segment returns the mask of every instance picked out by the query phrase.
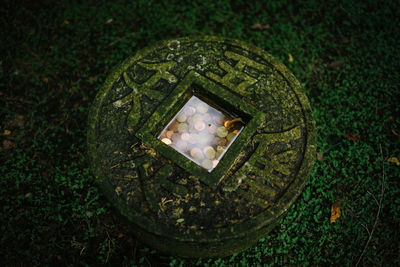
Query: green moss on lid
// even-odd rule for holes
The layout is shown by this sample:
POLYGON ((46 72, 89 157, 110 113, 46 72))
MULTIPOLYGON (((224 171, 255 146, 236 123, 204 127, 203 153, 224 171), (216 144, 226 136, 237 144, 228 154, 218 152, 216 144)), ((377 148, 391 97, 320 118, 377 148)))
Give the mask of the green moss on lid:
MULTIPOLYGON (((316 132, 311 109, 304 91, 293 75, 280 63, 266 52, 244 42, 218 37, 206 36, 164 41, 138 52, 111 73, 93 103, 89 116, 88 145, 92 171, 99 185, 110 200, 132 223, 133 227, 141 230, 137 233, 145 242, 165 252, 185 257, 225 256, 250 246, 269 231, 295 200, 300 193, 311 171, 314 161, 316 132), (213 171, 208 172, 156 137, 193 94, 225 108, 239 117, 247 118, 247 123, 213 171)), ((213 153, 199 150, 203 154, 202 163, 208 167, 214 163, 213 153)), ((188 127, 181 126, 181 132, 190 131, 189 122, 181 117, 178 122, 188 127)), ((216 142, 215 157, 220 153, 217 146, 225 146, 221 140, 212 140, 216 142)), ((167 140, 174 140, 173 134, 165 132, 167 140)), ((220 122, 215 132, 218 136, 218 127, 224 127, 220 122)), ((208 111, 201 107, 202 115, 208 111)), ((189 114, 194 110, 187 110, 185 115, 189 114)), ((228 133, 224 138, 233 138, 228 133)))

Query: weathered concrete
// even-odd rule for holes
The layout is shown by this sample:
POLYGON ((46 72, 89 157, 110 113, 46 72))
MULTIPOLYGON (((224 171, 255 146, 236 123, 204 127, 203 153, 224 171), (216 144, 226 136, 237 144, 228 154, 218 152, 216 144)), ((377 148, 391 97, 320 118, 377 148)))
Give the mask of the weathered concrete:
POLYGON ((141 51, 124 62, 110 74, 96 98, 91 109, 89 118, 88 143, 91 168, 98 184, 109 199, 133 224, 141 240, 164 252, 185 257, 200 257, 225 256, 249 247, 269 231, 285 213, 301 192, 313 166, 316 147, 315 123, 307 97, 296 78, 280 63, 265 51, 240 41, 216 37, 204 36, 164 41, 141 51), (231 145, 216 167, 210 172, 184 156, 157 138, 160 133, 193 94, 215 105, 238 114, 246 120, 246 125, 231 145))

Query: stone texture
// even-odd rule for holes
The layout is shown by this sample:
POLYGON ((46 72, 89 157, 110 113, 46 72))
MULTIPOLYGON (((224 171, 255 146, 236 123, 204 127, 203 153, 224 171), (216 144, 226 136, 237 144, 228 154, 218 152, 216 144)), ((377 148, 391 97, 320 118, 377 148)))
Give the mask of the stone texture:
POLYGON ((89 116, 88 143, 91 168, 98 184, 108 198, 132 223, 140 239, 163 252, 185 257, 202 257, 225 256, 249 247, 272 229, 301 192, 314 164, 316 139, 315 124, 307 97, 296 78, 280 63, 265 51, 240 41, 209 36, 164 41, 140 51, 133 57, 126 60, 109 75, 93 103, 89 116), (215 105, 237 113, 248 122, 214 170, 210 173, 158 139, 160 132, 192 95, 200 96, 215 105))

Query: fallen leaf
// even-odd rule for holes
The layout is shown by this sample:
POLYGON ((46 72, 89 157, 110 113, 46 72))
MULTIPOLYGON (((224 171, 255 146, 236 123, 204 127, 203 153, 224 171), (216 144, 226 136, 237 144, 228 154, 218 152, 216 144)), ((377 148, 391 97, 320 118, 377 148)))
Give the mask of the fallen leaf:
POLYGON ((352 132, 347 132, 344 136, 345 138, 355 142, 357 142, 361 140, 360 136, 352 132))
POLYGON ((293 57, 289 52, 288 56, 289 58, 289 62, 293 62, 293 57))
POLYGON ((64 25, 68 25, 70 22, 68 20, 64 20, 63 23, 64 25))
POLYGON ((331 213, 330 222, 331 224, 335 222, 339 217, 340 219, 341 212, 339 204, 336 202, 334 202, 331 207, 331 213))
POLYGON ((317 159, 320 161, 322 161, 324 157, 322 151, 321 153, 317 152, 317 159))
POLYGON ((43 178, 48 178, 49 177, 49 173, 47 171, 43 171, 42 170, 41 175, 43 178))
POLYGON ((342 60, 337 60, 339 61, 334 61, 330 63, 329 63, 327 67, 330 68, 334 68, 339 67, 345 64, 346 64, 346 62, 342 60))
POLYGON ((251 29, 256 30, 264 30, 269 28, 270 26, 268 24, 264 25, 257 23, 255 24, 251 27, 251 29))
POLYGON ((3 149, 5 150, 9 150, 15 147, 15 144, 12 142, 8 140, 4 140, 3 143, 3 149))
POLYGON ((96 81, 98 77, 96 76, 90 76, 88 79, 89 82, 92 83, 96 81))
POLYGON ((123 233, 119 233, 118 238, 120 238, 124 237, 124 234, 123 233))
POLYGON ((116 195, 120 195, 122 191, 122 188, 119 186, 118 185, 115 189, 115 192, 118 194, 116 195))
POLYGON ((43 80, 43 82, 48 83, 48 79, 49 78, 45 77, 41 80, 43 80))
POLYGON ((23 127, 25 123, 24 118, 24 116, 22 115, 17 115, 14 121, 15 125, 17 125, 19 127, 23 127))
POLYGON ((349 40, 346 38, 344 38, 340 41, 345 44, 349 43, 349 40))
POLYGON ((7 136, 11 134, 11 131, 6 129, 3 131, 3 135, 7 136))
POLYGON ((110 18, 104 23, 109 24, 114 20, 111 18, 110 18))
POLYGON ((397 157, 392 157, 390 158, 386 161, 393 163, 394 163, 398 166, 400 166, 400 162, 397 157))

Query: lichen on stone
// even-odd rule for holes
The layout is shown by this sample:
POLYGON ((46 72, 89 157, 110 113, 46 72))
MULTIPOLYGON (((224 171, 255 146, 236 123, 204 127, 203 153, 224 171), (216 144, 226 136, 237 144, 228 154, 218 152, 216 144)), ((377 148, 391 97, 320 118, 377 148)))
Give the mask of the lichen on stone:
POLYGON ((109 76, 91 108, 88 131, 88 145, 92 171, 104 193, 127 218, 137 227, 144 230, 141 234, 143 241, 165 252, 177 255, 203 257, 224 256, 247 247, 269 231, 297 197, 305 183, 313 165, 315 148, 315 124, 307 98, 299 83, 287 69, 269 54, 251 45, 235 40, 209 36, 202 36, 161 42, 152 47, 139 51, 136 56, 128 59, 109 76), (243 136, 236 139, 213 171, 208 173, 177 153, 156 138, 159 133, 189 98, 196 94, 229 110, 233 110, 246 117, 248 122, 242 131, 243 136))

